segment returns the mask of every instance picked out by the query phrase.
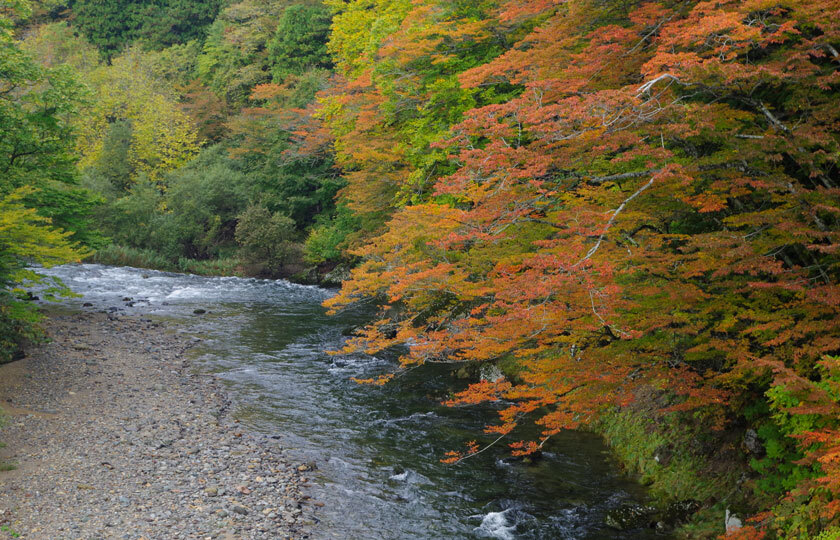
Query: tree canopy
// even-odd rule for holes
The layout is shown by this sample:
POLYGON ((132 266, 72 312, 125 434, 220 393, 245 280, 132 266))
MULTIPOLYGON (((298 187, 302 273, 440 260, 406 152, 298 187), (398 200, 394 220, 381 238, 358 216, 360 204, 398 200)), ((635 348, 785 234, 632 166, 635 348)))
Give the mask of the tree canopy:
MULTIPOLYGON (((0 305, 0 362, 5 362, 19 354, 23 344, 41 336, 34 324, 39 317, 16 286, 41 280, 37 273, 29 269, 30 264, 52 265, 80 259, 86 251, 79 242, 97 246, 102 238, 91 228, 90 215, 99 197, 77 186, 78 174, 75 165, 73 121, 85 92, 67 69, 44 69, 19 48, 12 35, 12 16, 26 16, 28 6, 24 3, 6 3, 0 13, 0 305)), ((59 284, 52 292, 63 291, 59 284)))
POLYGON ((156 49, 204 37, 207 26, 213 22, 222 5, 221 0, 110 0, 106 2, 98 0, 75 0, 72 5, 74 23, 103 54, 109 58, 137 40, 141 40, 150 48, 156 49))

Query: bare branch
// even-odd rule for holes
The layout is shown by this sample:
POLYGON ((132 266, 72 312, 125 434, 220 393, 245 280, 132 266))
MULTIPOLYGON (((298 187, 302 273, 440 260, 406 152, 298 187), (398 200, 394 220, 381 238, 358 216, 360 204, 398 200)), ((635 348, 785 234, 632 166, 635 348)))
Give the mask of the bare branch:
POLYGON ((667 73, 665 73, 647 82, 640 86, 637 90, 636 97, 638 97, 643 94, 647 92, 658 82, 665 79, 669 79, 679 84, 685 84, 675 76, 667 73))
POLYGON ((824 46, 834 58, 835 60, 840 61, 840 53, 838 53, 837 49, 832 46, 831 44, 827 43, 824 46))
POLYGON ((494 446, 501 440, 507 436, 507 433, 501 435, 497 438, 488 444, 483 448, 477 451, 470 454, 467 454, 459 458, 451 464, 458 464, 465 460, 478 455, 490 448, 494 446))
POLYGON ((759 107, 761 111, 771 122, 774 126, 780 129, 785 132, 789 132, 791 130, 774 116, 770 111, 763 103, 759 102, 759 107))
POLYGON ((613 213, 606 225, 603 231, 598 238, 595 244, 583 258, 573 265, 571 268, 575 268, 592 257, 599 248, 605 238, 607 233, 614 223, 618 215, 626 208, 627 204, 634 199, 651 186, 654 182, 655 177, 652 177, 648 182, 641 187, 624 201, 613 213))

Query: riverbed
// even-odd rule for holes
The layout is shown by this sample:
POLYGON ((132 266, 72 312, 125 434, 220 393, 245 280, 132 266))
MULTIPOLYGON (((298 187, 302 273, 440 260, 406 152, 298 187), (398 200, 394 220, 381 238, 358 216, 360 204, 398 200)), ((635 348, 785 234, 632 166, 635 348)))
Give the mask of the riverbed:
POLYGON ((510 459, 502 444, 456 466, 439 463, 445 451, 462 448, 465 441, 484 440, 480 428, 494 419, 491 407, 445 408, 439 402, 466 384, 452 376, 452 366, 440 365, 418 369, 381 388, 356 385, 350 378, 370 377, 393 369, 393 356, 329 355, 325 351, 340 349, 347 328, 360 324, 371 313, 363 308, 329 317, 321 303, 335 292, 281 281, 226 277, 214 278, 96 265, 69 265, 48 270, 49 274, 62 278, 81 297, 62 302, 73 309, 146 316, 162 322, 171 331, 198 337, 203 341, 191 352, 194 369, 213 372, 224 381, 235 405, 235 415, 248 429, 273 437, 303 462, 314 464, 309 494, 317 504, 309 525, 313 538, 396 539, 562 539, 663 538, 648 529, 617 532, 603 524, 607 513, 623 504, 647 500, 643 487, 622 473, 597 435, 573 431, 554 438, 540 459, 530 463, 510 459))

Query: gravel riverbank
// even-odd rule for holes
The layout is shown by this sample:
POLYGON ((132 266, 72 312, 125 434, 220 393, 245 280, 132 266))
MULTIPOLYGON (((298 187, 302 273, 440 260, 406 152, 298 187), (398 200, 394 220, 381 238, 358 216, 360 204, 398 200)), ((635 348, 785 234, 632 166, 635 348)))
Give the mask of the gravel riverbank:
POLYGON ((5 425, 0 431, 0 461, 14 464, 17 469, 0 473, 0 538, 16 537, 30 539, 265 539, 306 538, 307 497, 302 493, 310 466, 289 460, 275 439, 246 431, 227 414, 229 403, 223 389, 213 376, 193 373, 185 351, 196 343, 193 337, 167 331, 160 323, 138 317, 116 317, 94 312, 70 313, 54 312, 46 324, 52 343, 32 350, 27 358, 0 367, 0 406, 6 413, 5 425))

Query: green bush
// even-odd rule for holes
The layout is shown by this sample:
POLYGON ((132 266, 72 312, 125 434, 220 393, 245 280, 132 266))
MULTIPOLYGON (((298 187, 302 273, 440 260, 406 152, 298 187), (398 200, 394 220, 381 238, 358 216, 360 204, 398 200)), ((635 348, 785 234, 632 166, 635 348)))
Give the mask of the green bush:
POLYGON ((243 276, 240 260, 234 257, 229 258, 225 258, 206 260, 196 260, 183 258, 179 259, 177 266, 179 272, 208 276, 243 276))
POLYGON ((814 540, 840 540, 840 527, 833 527, 824 531, 814 538, 814 540))
POLYGON ((219 258, 226 250, 231 251, 235 245, 234 237, 238 215, 247 208, 252 192, 248 177, 238 167, 237 162, 228 158, 226 151, 220 147, 213 147, 203 152, 188 165, 170 174, 168 178, 169 189, 163 198, 165 219, 160 223, 163 229, 159 232, 157 248, 170 258, 186 257, 193 259, 219 258))
POLYGON ((93 44, 97 45, 104 54, 109 57, 120 51, 135 40, 142 39, 149 48, 160 49, 176 43, 184 43, 204 36, 206 27, 212 23, 221 6, 221 0, 169 0, 152 2, 148 0, 110 0, 106 2, 99 0, 77 0, 73 5, 73 23, 85 33, 93 44))
POLYGON ((141 174, 128 193, 112 201, 100 210, 100 223, 115 244, 142 250, 152 250, 174 263, 183 258, 200 260, 220 257, 235 250, 236 245, 234 236, 237 218, 247 207, 252 190, 247 177, 221 147, 213 147, 204 151, 187 165, 169 174, 166 179, 168 189, 163 194, 158 186, 141 174))
POLYGON ((305 243, 304 254, 306 262, 313 264, 339 261, 343 256, 343 248, 348 235, 355 232, 360 228, 359 219, 345 206, 339 206, 336 210, 336 215, 329 219, 322 218, 312 229, 305 243))
POLYGON ((151 249, 156 246, 160 219, 158 211, 162 203, 162 195, 153 182, 149 181, 145 175, 140 175, 130 192, 99 209, 99 221, 105 232, 114 243, 121 245, 142 249, 151 249))
POLYGON ((93 167, 91 173, 103 178, 116 190, 120 193, 130 190, 131 186, 131 180, 137 173, 132 163, 131 148, 133 141, 133 128, 130 120, 120 120, 110 124, 104 138, 101 155, 93 167))
POLYGON ((821 427, 819 414, 791 414, 788 410, 801 404, 795 393, 780 386, 769 388, 765 394, 766 400, 759 400, 744 409, 745 418, 756 426, 756 432, 762 441, 765 452, 762 457, 750 459, 750 466, 760 475, 755 485, 759 495, 781 495, 792 489, 804 479, 815 476, 819 471, 818 467, 799 464, 804 455, 793 435, 817 429, 821 427))
POLYGON ((279 213, 273 213, 261 205, 252 205, 240 216, 236 231, 236 239, 240 246, 240 255, 243 260, 250 263, 260 265, 268 274, 275 275, 279 274, 285 269, 300 262, 301 255, 299 246, 296 242, 297 234, 294 221, 290 218, 279 213))

